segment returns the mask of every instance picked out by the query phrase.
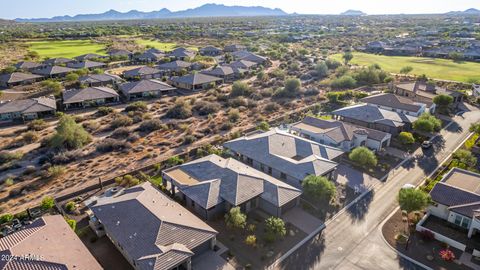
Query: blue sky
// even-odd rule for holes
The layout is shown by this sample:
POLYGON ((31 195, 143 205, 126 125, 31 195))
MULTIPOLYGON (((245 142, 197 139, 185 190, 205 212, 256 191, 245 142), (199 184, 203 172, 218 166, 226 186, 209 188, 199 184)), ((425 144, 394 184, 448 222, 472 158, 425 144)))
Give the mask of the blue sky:
POLYGON ((468 8, 475 8, 480 9, 480 0, 334 0, 225 0, 221 1, 215 0, 0 0, 3 4, 0 10, 0 18, 12 19, 17 18, 48 17, 59 15, 73 15, 85 13, 100 13, 112 9, 120 11, 127 11, 133 9, 144 11, 158 10, 162 8, 167 8, 173 11, 196 7, 206 3, 222 3, 226 5, 239 5, 250 6, 259 5, 267 7, 278 7, 289 13, 295 12, 305 14, 337 14, 348 9, 358 9, 370 14, 427 13, 441 13, 453 10, 464 10, 468 8))

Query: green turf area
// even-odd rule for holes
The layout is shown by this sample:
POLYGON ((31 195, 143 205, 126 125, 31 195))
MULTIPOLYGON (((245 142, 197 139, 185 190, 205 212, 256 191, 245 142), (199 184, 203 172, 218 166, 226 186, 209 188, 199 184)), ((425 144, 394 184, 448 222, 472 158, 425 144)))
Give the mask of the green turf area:
POLYGON ((154 47, 155 48, 164 51, 169 51, 173 50, 176 46, 176 44, 174 43, 170 43, 160 42, 156 40, 138 39, 137 38, 136 42, 141 45, 146 46, 154 47))
MULTIPOLYGON (((365 66, 377 63, 383 70, 393 73, 398 73, 402 67, 409 66, 413 67, 413 71, 409 74, 414 74, 418 75, 425 74, 431 78, 464 82, 470 83, 475 82, 480 82, 480 63, 466 62, 456 63, 451 60, 443 59, 416 57, 388 56, 354 52, 354 56, 350 63, 365 66)), ((336 60, 342 61, 342 54, 335 54, 330 57, 336 60)))
POLYGON ((102 55, 106 54, 105 50, 105 46, 102 44, 95 43, 90 40, 66 40, 62 41, 52 40, 44 40, 42 41, 38 41, 28 42, 29 50, 38 52, 41 58, 52 58, 63 57, 70 58, 89 53, 94 53, 102 55))

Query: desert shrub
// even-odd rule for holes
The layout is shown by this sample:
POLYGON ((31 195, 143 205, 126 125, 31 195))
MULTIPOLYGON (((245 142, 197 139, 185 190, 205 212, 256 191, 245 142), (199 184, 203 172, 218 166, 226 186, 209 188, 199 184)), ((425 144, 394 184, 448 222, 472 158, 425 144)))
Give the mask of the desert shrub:
POLYGON ((102 106, 98 108, 97 111, 98 114, 104 116, 109 114, 113 112, 114 110, 113 108, 109 107, 102 106))
POLYGON ((33 131, 28 131, 22 135, 22 140, 26 143, 28 144, 33 143, 37 141, 39 137, 37 133, 33 131))
POLYGON ((325 62, 326 66, 327 64, 328 69, 332 70, 336 69, 342 65, 340 62, 332 59, 327 59, 325 62))
POLYGON ((178 156, 173 156, 166 160, 166 165, 170 167, 172 166, 179 165, 184 163, 184 160, 178 156))
POLYGON ((240 81, 235 81, 232 86, 232 90, 230 94, 231 97, 236 97, 241 96, 248 97, 252 92, 252 88, 248 86, 249 85, 245 83, 240 81))
POLYGON ((230 122, 234 123, 238 121, 240 118, 240 113, 238 109, 231 109, 228 114, 228 118, 230 122))
POLYGON ((158 119, 151 119, 153 120, 148 120, 144 121, 140 124, 139 129, 140 131, 148 133, 158 130, 162 129, 166 126, 158 119))
POLYGON ((97 151, 101 153, 105 153, 115 151, 121 151, 126 150, 131 148, 131 145, 127 142, 118 140, 111 138, 107 138, 97 144, 96 149, 97 151))
POLYGON ((3 184, 8 187, 8 186, 12 186, 14 184, 14 180, 10 177, 6 179, 5 179, 3 184))
POLYGON ((129 128, 125 127, 120 127, 116 129, 115 129, 110 136, 111 138, 118 139, 123 139, 127 138, 130 134, 131 132, 129 128))
POLYGON ((56 129, 56 133, 53 135, 49 141, 50 146, 56 148, 77 149, 82 147, 90 142, 91 140, 90 134, 80 125, 75 122, 73 117, 67 115, 63 115, 60 119, 56 129))
POLYGON ((110 127, 113 129, 117 129, 115 128, 129 126, 133 124, 133 119, 125 115, 120 115, 122 114, 118 115, 110 122, 110 127))
POLYGON ((270 128, 270 126, 268 122, 264 121, 263 121, 259 123, 258 123, 256 128, 258 129, 256 130, 268 131, 270 128))
POLYGON ((19 152, 18 152, 0 151, 0 164, 4 164, 12 161, 21 159, 23 157, 23 153, 19 152))
POLYGON ((63 166, 56 165, 49 168, 48 169, 49 177, 53 179, 55 179, 66 173, 66 168, 63 166))
POLYGON ((242 106, 246 107, 248 104, 246 99, 242 97, 235 97, 237 98, 230 99, 229 102, 228 102, 231 107, 236 108, 242 106))
POLYGON ((184 144, 188 144, 186 145, 193 143, 195 140, 196 142, 196 140, 195 136, 191 135, 188 135, 184 137, 184 144))
POLYGON ((145 102, 141 101, 138 101, 131 103, 126 106, 125 110, 126 112, 135 111, 140 111, 144 112, 148 110, 147 104, 145 102))
POLYGON ((179 102, 178 102, 172 107, 167 111, 166 116, 167 118, 180 119, 186 119, 192 116, 192 111, 191 106, 186 103, 186 102, 181 101, 179 102))
POLYGON ((128 142, 132 143, 137 141, 141 138, 139 134, 138 133, 134 133, 130 135, 129 135, 127 139, 128 142))
POLYGON ((82 152, 78 150, 73 150, 75 151, 64 151, 57 153, 51 157, 51 163, 54 164, 58 165, 59 164, 67 164, 72 162, 82 157, 82 152))
POLYGON ((201 100, 194 103, 196 104, 193 107, 194 110, 200 115, 207 115, 215 113, 221 108, 220 104, 212 102, 204 101, 201 100))
POLYGON ((355 87, 357 83, 355 79, 353 77, 346 75, 344 75, 331 81, 331 87, 335 89, 353 88, 355 87))
POLYGON ((51 209, 55 206, 54 198, 50 196, 47 196, 43 198, 41 202, 41 208, 46 211, 47 211, 51 209))
POLYGON ((12 214, 8 213, 6 214, 4 214, 0 216, 0 225, 6 223, 11 222, 13 220, 14 216, 12 214))
POLYGON ((76 203, 74 201, 70 201, 66 203, 65 206, 65 210, 71 213, 72 212, 76 209, 76 203))
POLYGON ((28 123, 27 126, 29 130, 39 131, 44 129, 49 126, 48 125, 43 119, 35 119, 28 123))
POLYGON ((70 226, 73 231, 77 230, 76 229, 76 224, 77 224, 75 220, 71 219, 67 219, 66 221, 69 226, 70 226))
POLYGON ((250 246, 255 247, 256 245, 256 236, 254 235, 248 235, 245 240, 245 244, 249 245, 250 246))
POLYGON ((415 142, 415 138, 413 137, 412 133, 408 132, 401 132, 398 136, 399 141, 403 144, 413 144, 415 142))
POLYGON ((274 112, 280 109, 280 107, 277 103, 273 102, 268 103, 265 107, 265 111, 270 112, 268 113, 274 112))
POLYGON ((97 130, 100 126, 100 125, 101 124, 94 120, 90 120, 82 123, 82 127, 89 132, 93 132, 97 130))
POLYGON ((225 131, 232 129, 234 125, 232 122, 229 121, 224 123, 220 126, 220 130, 225 131))
POLYGON ((137 178, 131 175, 128 174, 122 177, 116 177, 115 180, 117 184, 122 186, 129 187, 137 185, 140 183, 140 179, 137 178))

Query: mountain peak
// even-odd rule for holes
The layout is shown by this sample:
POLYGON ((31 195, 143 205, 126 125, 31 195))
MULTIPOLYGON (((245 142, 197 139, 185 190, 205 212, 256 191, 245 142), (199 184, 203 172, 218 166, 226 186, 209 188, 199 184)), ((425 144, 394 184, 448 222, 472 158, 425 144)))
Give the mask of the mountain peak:
POLYGON ((346 11, 340 14, 340 15, 353 16, 362 16, 367 15, 367 14, 359 10, 354 10, 350 9, 346 11))
POLYGON ((158 11, 143 12, 136 10, 132 10, 123 13, 112 9, 100 14, 81 14, 73 16, 57 16, 50 18, 18 19, 14 20, 18 22, 53 22, 76 21, 95 21, 118 20, 132 20, 151 19, 174 18, 199 17, 217 17, 250 16, 276 16, 289 15, 279 8, 274 9, 258 6, 253 6, 249 7, 243 6, 227 6, 220 4, 208 3, 196 8, 173 12, 165 8, 158 11))

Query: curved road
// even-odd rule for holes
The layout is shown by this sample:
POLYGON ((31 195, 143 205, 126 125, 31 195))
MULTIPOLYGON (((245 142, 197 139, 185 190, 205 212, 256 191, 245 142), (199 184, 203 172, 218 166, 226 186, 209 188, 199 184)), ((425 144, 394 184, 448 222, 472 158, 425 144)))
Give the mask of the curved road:
POLYGON ((472 122, 480 121, 480 112, 476 110, 455 117, 451 125, 433 140, 434 148, 424 153, 421 148, 414 153, 418 160, 408 162, 396 171, 394 175, 389 177, 385 183, 380 183, 360 201, 334 219, 326 223, 326 227, 320 235, 305 244, 280 264, 280 269, 316 269, 369 270, 422 269, 399 257, 396 252, 386 245, 381 234, 381 224, 398 206, 396 198, 399 189, 406 183, 417 185, 422 182, 424 178, 436 169, 461 143, 469 134, 468 128, 472 122))

